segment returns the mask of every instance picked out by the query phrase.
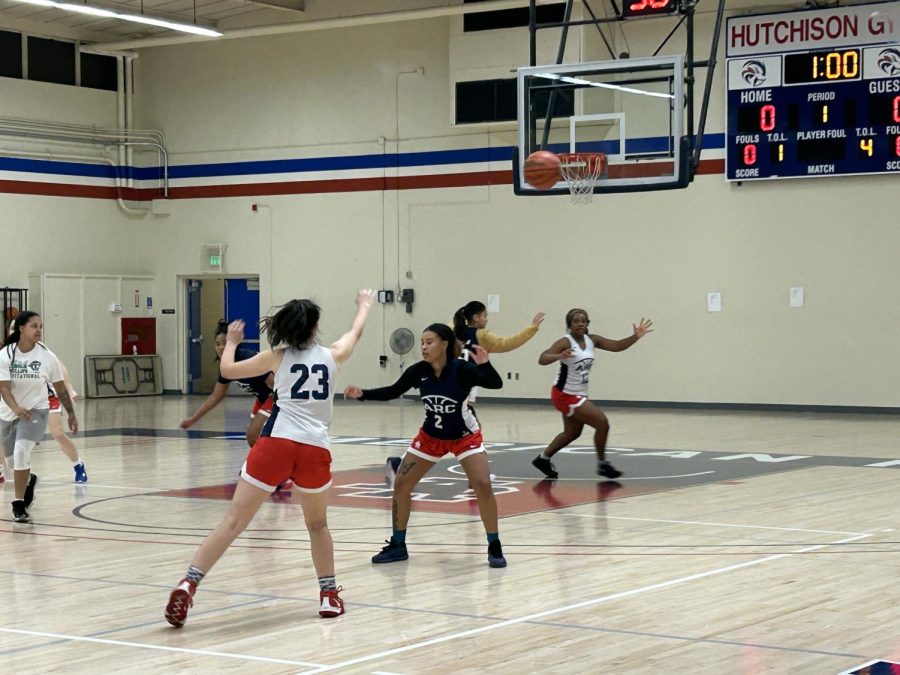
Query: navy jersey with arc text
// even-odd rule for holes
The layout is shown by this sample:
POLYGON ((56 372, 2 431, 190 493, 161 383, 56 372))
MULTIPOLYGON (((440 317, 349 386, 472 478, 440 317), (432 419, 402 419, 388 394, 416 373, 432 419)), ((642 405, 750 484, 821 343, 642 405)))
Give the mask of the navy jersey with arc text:
POLYGON ((479 427, 477 420, 466 403, 470 390, 476 386, 492 389, 499 389, 503 386, 501 377, 489 362, 481 365, 453 358, 443 369, 439 378, 435 375, 433 367, 425 361, 418 362, 412 366, 392 385, 380 388, 363 390, 362 400, 373 400, 384 401, 398 398, 411 389, 418 388, 425 410, 425 420, 422 427, 426 434, 441 440, 457 440, 477 431, 479 427))

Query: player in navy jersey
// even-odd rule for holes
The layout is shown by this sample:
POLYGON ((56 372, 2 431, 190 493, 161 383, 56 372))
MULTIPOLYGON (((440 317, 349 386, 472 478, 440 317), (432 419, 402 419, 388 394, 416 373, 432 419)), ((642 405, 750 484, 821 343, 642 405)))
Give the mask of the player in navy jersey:
POLYGON ((243 321, 235 321, 229 326, 221 362, 222 375, 232 379, 243 379, 274 372, 276 403, 257 443, 252 447, 242 468, 230 508, 224 519, 197 550, 185 577, 172 591, 165 612, 165 619, 176 628, 184 624, 198 584, 246 527, 262 505, 285 479, 291 479, 294 484, 293 499, 302 509, 310 540, 311 553, 320 588, 319 616, 335 617, 345 613, 335 578, 333 544, 327 522, 327 495, 331 482, 330 432, 335 379, 340 365, 348 359, 361 335, 375 296, 373 290, 360 290, 356 297, 357 311, 350 330, 328 348, 315 343, 321 309, 309 300, 292 300, 266 321, 267 338, 272 348, 243 361, 235 360, 235 351, 243 339, 243 321))
POLYGON ((418 388, 425 410, 424 423, 402 459, 393 487, 392 510, 392 536, 380 553, 371 558, 373 563, 386 563, 408 559, 405 536, 411 508, 412 491, 424 475, 446 454, 453 454, 464 470, 475 493, 488 541, 488 562, 491 567, 505 567, 507 563, 503 555, 498 533, 497 503, 491 485, 488 462, 478 421, 467 404, 467 397, 472 387, 479 386, 491 389, 500 389, 503 381, 490 363, 488 353, 483 347, 474 346, 471 361, 458 359, 457 340, 451 328, 443 324, 432 324, 426 328, 421 337, 421 352, 424 359, 410 367, 393 385, 375 389, 363 389, 349 385, 344 392, 345 397, 365 401, 370 400, 385 401, 397 398, 413 388, 418 388))
MULTIPOLYGON (((506 337, 499 336, 487 329, 488 315, 486 306, 478 300, 473 300, 460 307, 453 315, 453 330, 462 347, 462 357, 468 359, 474 345, 481 345, 489 354, 509 352, 525 344, 536 334, 545 316, 543 312, 538 312, 529 325, 517 333, 506 337)), ((392 486, 401 462, 401 457, 392 456, 387 459, 385 469, 386 482, 392 486)), ((468 402, 473 411, 477 395, 477 388, 473 387, 468 396, 468 402)))
POLYGON ((639 324, 633 326, 633 334, 626 338, 615 340, 588 333, 589 318, 585 310, 576 308, 569 311, 566 316, 567 333, 541 354, 538 361, 540 365, 560 364, 559 373, 551 389, 551 399, 554 406, 563 416, 564 430, 555 437, 544 451, 533 460, 532 464, 549 478, 557 478, 558 474, 550 458, 579 437, 585 424, 595 429, 594 442, 598 459, 598 475, 611 479, 621 476, 621 472, 606 461, 605 454, 609 425, 606 415, 588 400, 589 373, 594 361, 594 348, 617 353, 627 349, 652 330, 652 321, 642 318, 639 324))
MULTIPOLYGON (((188 429, 223 400, 226 395, 231 382, 235 381, 242 390, 256 396, 246 431, 247 444, 252 447, 258 439, 261 430, 271 412, 273 403, 272 394, 273 377, 271 373, 250 377, 230 379, 223 376, 220 370, 216 385, 207 398, 193 414, 180 423, 181 429, 188 429)), ((219 320, 215 334, 215 347, 217 358, 221 359, 225 349, 228 324, 223 320, 219 320)), ((256 356, 256 352, 238 347, 234 357, 236 361, 243 361, 256 356)))

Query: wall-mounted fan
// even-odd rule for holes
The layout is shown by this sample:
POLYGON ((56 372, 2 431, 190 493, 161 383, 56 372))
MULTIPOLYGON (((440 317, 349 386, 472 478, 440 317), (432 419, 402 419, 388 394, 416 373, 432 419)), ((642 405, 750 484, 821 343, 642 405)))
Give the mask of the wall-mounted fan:
POLYGON ((389 339, 389 346, 394 353, 400 356, 407 354, 413 347, 415 339, 414 334, 407 328, 398 328, 393 331, 389 339))

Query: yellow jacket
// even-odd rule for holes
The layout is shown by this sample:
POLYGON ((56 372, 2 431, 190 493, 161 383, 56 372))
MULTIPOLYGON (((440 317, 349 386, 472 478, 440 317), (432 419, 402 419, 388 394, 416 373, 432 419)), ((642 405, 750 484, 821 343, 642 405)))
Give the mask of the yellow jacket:
POLYGON ((535 324, 530 324, 525 328, 516 334, 506 337, 501 337, 486 329, 478 329, 476 332, 477 343, 490 353, 501 353, 511 351, 523 345, 537 333, 539 326, 535 324))

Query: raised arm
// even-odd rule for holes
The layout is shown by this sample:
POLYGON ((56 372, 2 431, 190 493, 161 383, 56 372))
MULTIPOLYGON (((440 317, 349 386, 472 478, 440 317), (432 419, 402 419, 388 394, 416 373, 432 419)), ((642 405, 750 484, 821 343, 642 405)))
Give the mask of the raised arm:
POLYGON ((503 384, 502 378, 489 361, 489 356, 487 351, 479 345, 475 345, 472 361, 466 363, 462 366, 461 375, 462 383, 467 386, 475 386, 487 389, 498 389, 502 388, 503 384))
POLYGON ((486 329, 479 329, 476 333, 476 337, 478 344, 482 346, 490 353, 502 353, 511 351, 523 345, 533 337, 537 332, 545 316, 543 312, 539 312, 535 316, 532 321, 526 328, 513 335, 505 337, 501 337, 486 329))
POLYGON ((561 338, 556 341, 547 349, 540 354, 537 362, 541 365, 549 365, 558 361, 569 357, 573 354, 568 338, 561 338))
POLYGON ((339 365, 346 361, 352 353, 354 348, 361 336, 371 308, 375 298, 375 291, 371 289, 362 289, 357 294, 356 301, 357 311, 352 323, 350 330, 330 346, 334 361, 339 365))
POLYGON ((646 334, 652 331, 652 321, 642 318, 639 324, 633 324, 633 335, 619 340, 613 340, 597 335, 589 335, 593 342, 594 346, 605 351, 616 352, 621 352, 630 347, 646 334))
MULTIPOLYGON (((420 364, 425 362, 420 362, 407 369, 394 384, 385 387, 370 389, 362 389, 352 384, 344 389, 344 397, 363 401, 368 400, 383 401, 392 400, 398 398, 418 384, 420 380, 422 370, 420 364)), ((426 368, 431 368, 426 363, 426 368)))
POLYGON ((283 356, 283 351, 276 354, 271 350, 262 351, 249 359, 235 362, 235 351, 244 339, 244 321, 238 319, 229 324, 228 331, 226 335, 226 345, 220 361, 220 372, 223 377, 232 380, 244 379, 264 375, 268 373, 277 371, 278 367, 283 356))

